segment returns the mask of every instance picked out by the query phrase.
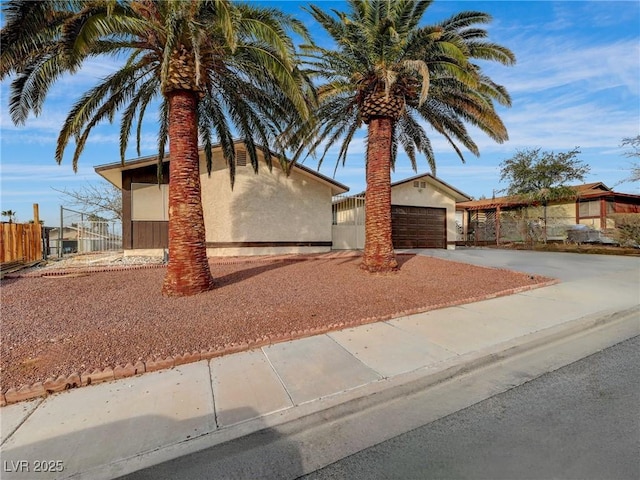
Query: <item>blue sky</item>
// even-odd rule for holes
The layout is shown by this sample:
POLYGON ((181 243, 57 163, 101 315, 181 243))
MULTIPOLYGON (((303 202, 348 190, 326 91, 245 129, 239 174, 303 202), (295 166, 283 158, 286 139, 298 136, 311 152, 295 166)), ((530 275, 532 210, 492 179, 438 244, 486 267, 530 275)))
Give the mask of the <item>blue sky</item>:
MULTIPOLYGON (((495 20, 488 27, 490 39, 508 47, 517 55, 516 66, 485 65, 484 69, 495 81, 506 86, 512 96, 512 108, 499 108, 511 139, 500 146, 479 131, 470 130, 482 153, 478 159, 468 152, 463 165, 446 142, 435 132, 430 135, 436 156, 438 177, 473 197, 489 196, 507 186, 499 183, 499 164, 518 150, 534 148, 558 152, 581 147, 580 159, 592 167, 587 181, 601 181, 621 192, 640 193, 638 184, 619 183, 630 174, 631 162, 620 146, 622 138, 640 135, 640 1, 501 1, 481 2, 436 0, 424 17, 425 23, 435 23, 463 10, 478 10, 491 14, 495 20)), ((52 89, 41 116, 29 119, 24 126, 13 126, 8 115, 9 80, 0 84, 0 144, 1 210, 16 210, 18 222, 32 219, 32 203, 39 203, 41 217, 49 226, 59 223, 59 207, 67 201, 56 190, 77 190, 88 184, 103 182, 93 171, 93 166, 119 161, 118 124, 100 126, 93 131, 80 161, 78 173, 74 173, 71 166, 72 144, 60 166, 54 160, 55 143, 60 126, 72 103, 99 79, 118 67, 110 60, 88 63, 76 76, 64 78, 52 89)), ((364 190, 365 129, 350 148, 346 166, 338 168, 335 179, 351 187, 352 194, 364 190)), ((303 20, 318 42, 323 43, 322 31, 300 7, 308 2, 271 2, 303 20)), ((142 155, 155 154, 157 128, 153 112, 148 112, 142 155)), ((395 181, 414 175, 407 158, 401 154, 391 179, 395 181)), ((330 154, 320 172, 332 177, 334 165, 330 154)), ((342 8, 341 2, 314 2, 326 8, 342 8)), ((419 163, 418 173, 430 172, 425 159, 419 163)), ((315 168, 317 163, 309 158, 304 165, 315 168)), ((127 158, 135 158, 136 152, 130 148, 127 158)))

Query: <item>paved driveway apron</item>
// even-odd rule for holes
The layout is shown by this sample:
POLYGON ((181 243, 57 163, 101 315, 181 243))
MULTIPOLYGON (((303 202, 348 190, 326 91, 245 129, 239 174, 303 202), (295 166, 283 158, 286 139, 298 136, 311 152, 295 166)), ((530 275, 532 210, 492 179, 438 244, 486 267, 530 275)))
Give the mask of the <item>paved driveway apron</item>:
POLYGON ((420 254, 455 261, 482 266, 501 268, 557 278, 564 282, 574 281, 592 277, 598 277, 625 272, 631 275, 635 274, 635 280, 640 279, 640 257, 583 254, 554 252, 541 252, 484 248, 458 247, 454 250, 436 249, 417 249, 411 251, 420 254))

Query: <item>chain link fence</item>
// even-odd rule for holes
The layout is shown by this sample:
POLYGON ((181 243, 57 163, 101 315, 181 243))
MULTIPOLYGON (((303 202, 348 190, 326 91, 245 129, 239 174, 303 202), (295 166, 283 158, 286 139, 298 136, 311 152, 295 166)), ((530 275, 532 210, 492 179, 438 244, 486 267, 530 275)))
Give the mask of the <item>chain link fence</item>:
POLYGON ((48 230, 48 255, 60 258, 67 255, 118 251, 122 249, 122 222, 118 220, 108 220, 93 214, 84 213, 61 207, 60 212, 60 226, 48 230))

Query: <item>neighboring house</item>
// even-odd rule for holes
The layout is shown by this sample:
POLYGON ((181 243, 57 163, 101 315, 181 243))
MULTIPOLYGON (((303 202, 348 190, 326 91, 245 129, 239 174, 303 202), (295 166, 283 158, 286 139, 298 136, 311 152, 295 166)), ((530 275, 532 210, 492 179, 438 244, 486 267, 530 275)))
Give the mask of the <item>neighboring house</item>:
MULTIPOLYGON (((417 248, 454 248, 457 236, 456 217, 456 203, 470 200, 469 196, 430 174, 422 174, 391 184, 392 224, 392 236, 394 247, 398 249, 417 248)), ((364 211, 365 195, 362 193, 355 196, 336 198, 333 205, 333 249, 364 249, 364 211)))
MULTIPOLYGON (((332 245, 331 206, 333 196, 347 192, 349 188, 302 165, 294 165, 288 177, 274 157, 271 172, 264 161, 265 149, 259 149, 260 167, 257 175, 253 172, 243 141, 236 141, 236 169, 235 186, 231 188, 228 169, 219 145, 213 146, 213 162, 211 175, 207 174, 204 152, 200 151, 200 165, 207 254, 213 256, 257 255, 291 253, 316 253, 329 251, 332 245)), ((152 156, 95 167, 96 172, 123 191, 123 248, 126 255, 162 255, 168 247, 168 191, 170 158, 164 157, 162 184, 157 183, 157 156, 152 156)))
POLYGON ((59 227, 46 227, 48 239, 48 253, 59 256, 61 244, 63 254, 76 253, 84 253, 120 249, 120 239, 118 235, 111 232, 105 226, 101 225, 99 227, 74 224, 71 226, 64 226, 61 232, 59 227))
MULTIPOLYGON (((549 203, 547 207, 547 238, 551 240, 566 240, 568 228, 574 225, 585 225, 599 231, 604 231, 615 227, 615 222, 611 215, 615 213, 640 213, 640 195, 615 192, 600 182, 574 186, 577 195, 573 198, 549 203)), ((521 241, 526 234, 516 224, 528 223, 529 228, 541 228, 545 214, 540 204, 528 205, 516 197, 497 197, 495 198, 461 202, 457 204, 458 216, 460 220, 461 240, 476 243, 491 243, 509 241, 521 241)))
POLYGON ((57 255, 60 251, 60 245, 62 245, 62 250, 65 254, 78 252, 78 229, 74 227, 64 227, 61 234, 60 228, 49 228, 49 247, 52 252, 57 255))

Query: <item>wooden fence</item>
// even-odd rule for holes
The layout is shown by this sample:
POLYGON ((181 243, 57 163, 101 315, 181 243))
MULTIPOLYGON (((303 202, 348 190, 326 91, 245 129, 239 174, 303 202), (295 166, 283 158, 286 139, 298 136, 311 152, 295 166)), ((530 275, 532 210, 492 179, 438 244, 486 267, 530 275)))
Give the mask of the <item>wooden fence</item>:
POLYGON ((29 224, 13 223, 3 223, 0 224, 0 263, 16 261, 32 262, 43 259, 42 250, 42 226, 38 223, 29 224))

